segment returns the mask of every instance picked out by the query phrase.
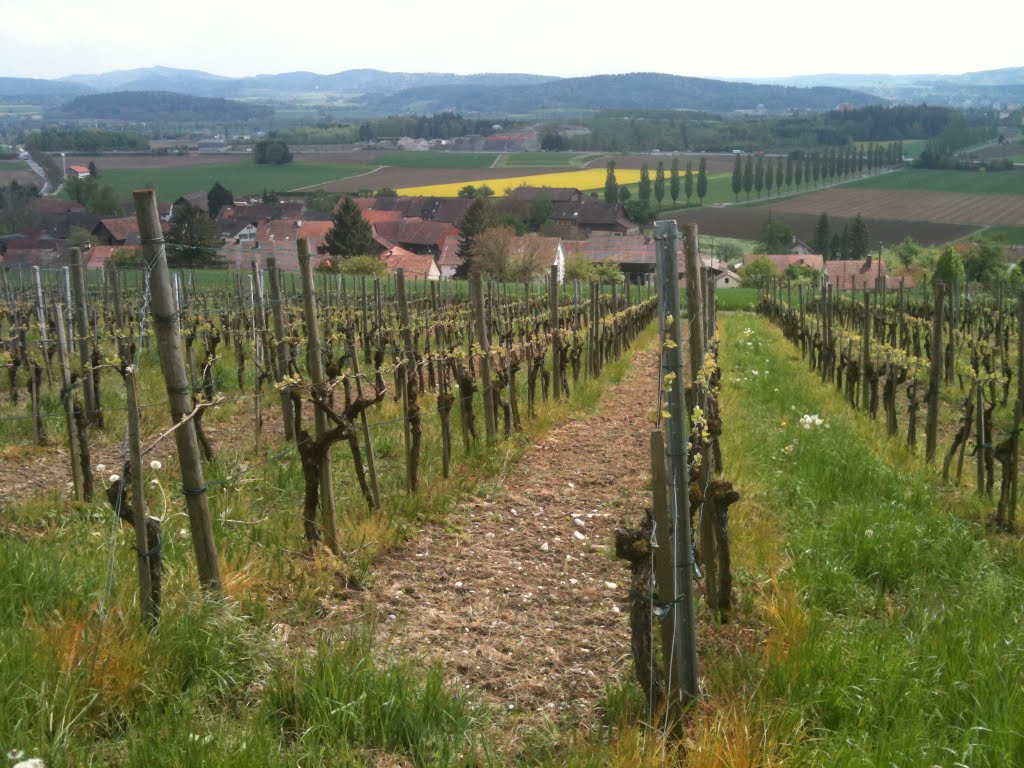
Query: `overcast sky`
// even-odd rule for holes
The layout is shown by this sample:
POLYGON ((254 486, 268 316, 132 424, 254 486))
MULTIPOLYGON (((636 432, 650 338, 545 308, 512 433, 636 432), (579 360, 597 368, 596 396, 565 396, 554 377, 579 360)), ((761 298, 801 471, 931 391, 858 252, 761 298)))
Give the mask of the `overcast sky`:
POLYGON ((160 65, 234 76, 304 70, 325 73, 367 67, 396 71, 521 72, 566 76, 639 71, 652 71, 703 77, 764 77, 819 73, 932 73, 949 74, 1024 65, 1024 56, 1014 37, 1024 26, 1024 4, 1018 0, 985 0, 959 5, 955 15, 942 3, 865 0, 847 5, 797 0, 751 3, 690 3, 679 0, 650 0, 644 3, 541 0, 443 0, 337 0, 288 3, 175 0, 149 3, 107 0, 0 0, 0 76, 49 77, 160 65))

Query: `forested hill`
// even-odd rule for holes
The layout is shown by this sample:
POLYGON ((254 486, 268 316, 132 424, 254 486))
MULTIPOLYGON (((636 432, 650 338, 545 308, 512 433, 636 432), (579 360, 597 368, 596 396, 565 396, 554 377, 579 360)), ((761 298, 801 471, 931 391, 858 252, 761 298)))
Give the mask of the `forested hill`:
POLYGON ((114 120, 134 122, 239 122, 257 118, 266 118, 274 112, 270 107, 217 98, 200 97, 163 91, 124 91, 80 96, 60 107, 59 116, 66 118, 84 118, 114 120))
POLYGON ((622 74, 561 79, 540 84, 496 87, 473 85, 432 86, 412 88, 380 96, 367 96, 364 102, 369 109, 386 112, 454 110, 464 114, 476 112, 496 114, 533 113, 542 110, 659 109, 687 109, 717 112, 763 109, 773 113, 795 109, 830 110, 843 103, 859 106, 881 104, 881 99, 861 92, 831 87, 804 88, 743 83, 651 73, 622 74))

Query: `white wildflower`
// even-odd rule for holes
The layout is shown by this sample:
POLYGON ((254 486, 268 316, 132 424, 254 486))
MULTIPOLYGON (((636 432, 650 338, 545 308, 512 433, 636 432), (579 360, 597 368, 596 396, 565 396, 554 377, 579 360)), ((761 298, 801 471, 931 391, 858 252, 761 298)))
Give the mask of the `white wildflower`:
POLYGON ((120 476, 117 474, 111 474, 108 479, 108 481, 112 484, 117 482, 120 480, 120 476))
POLYGON ((96 465, 95 470, 98 473, 102 473, 106 471, 106 465, 101 463, 96 465))
POLYGON ((865 530, 865 537, 870 538, 874 537, 874 533, 873 529, 869 529, 871 528, 865 530))
POLYGON ((153 459, 150 463, 151 470, 158 471, 162 469, 162 463, 158 460, 153 459))
POLYGON ((25 754, 23 750, 11 749, 7 754, 7 759, 13 761, 21 760, 25 754))

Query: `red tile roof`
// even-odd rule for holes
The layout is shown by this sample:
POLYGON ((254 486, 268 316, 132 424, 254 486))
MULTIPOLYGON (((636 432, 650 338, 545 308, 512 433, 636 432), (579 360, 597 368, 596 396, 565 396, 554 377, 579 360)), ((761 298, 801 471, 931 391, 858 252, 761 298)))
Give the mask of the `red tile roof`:
POLYGON ((458 229, 450 223, 426 221, 419 219, 404 219, 397 221, 382 221, 373 225, 378 235, 387 240, 403 246, 432 246, 440 253, 446 237, 453 234, 458 234, 458 229))
POLYGON ((407 276, 418 278, 431 278, 439 275, 439 270, 432 256, 415 254, 400 248, 396 248, 384 253, 381 257, 389 271, 404 270, 407 276))
POLYGON ((139 231, 136 217, 118 217, 116 218, 107 218, 101 219, 100 223, 97 227, 101 226, 105 228, 115 240, 121 241, 125 241, 132 235, 138 235, 139 231))
POLYGON ((877 278, 886 276, 886 268, 884 262, 876 258, 869 263, 867 260, 832 260, 827 262, 828 278, 829 282, 839 290, 850 290, 851 286, 859 290, 874 290, 877 278))
POLYGON ((744 267, 758 258, 767 258, 774 265, 777 272, 781 274, 788 267, 792 265, 804 265, 819 271, 824 269, 824 261, 822 256, 818 254, 756 254, 752 253, 744 255, 744 267))

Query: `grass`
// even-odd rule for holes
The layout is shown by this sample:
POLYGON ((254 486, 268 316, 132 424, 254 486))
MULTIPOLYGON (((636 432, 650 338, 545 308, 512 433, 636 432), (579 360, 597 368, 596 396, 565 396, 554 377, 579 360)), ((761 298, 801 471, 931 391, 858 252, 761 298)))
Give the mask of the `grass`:
POLYGON ((11 171, 28 170, 29 167, 25 161, 19 160, 0 160, 0 171, 11 171))
POLYGON ((258 165, 253 162, 235 162, 212 166, 149 168, 141 169, 123 168, 102 170, 101 181, 112 186, 120 199, 128 199, 134 189, 155 188, 160 200, 172 200, 182 195, 199 190, 207 190, 217 181, 232 191, 236 197, 246 197, 258 194, 265 190, 288 191, 357 175, 372 170, 370 166, 344 165, 322 162, 295 161, 281 166, 258 165))
POLYGON ((604 156, 605 153, 558 152, 515 152, 502 154, 498 163, 499 167, 547 167, 580 168, 593 159, 604 156))
POLYGON ((719 311, 750 310, 756 305, 758 296, 758 289, 741 287, 730 289, 719 289, 716 293, 719 311))
POLYGON ((988 236, 1003 236, 1008 244, 1024 245, 1024 227, 1004 226, 992 226, 983 228, 973 235, 976 236, 983 235, 988 236))
POLYGON ((473 169, 490 167, 498 155, 493 153, 451 152, 427 151, 395 151, 382 153, 376 156, 374 162, 383 165, 408 168, 440 168, 473 169))
POLYGON ((916 190, 980 194, 1019 195, 1024 188, 1024 172, 1018 170, 1001 172, 992 172, 914 169, 906 169, 896 172, 874 176, 863 180, 844 184, 845 189, 855 188, 897 190, 916 190))
MULTIPOLYGON (((808 371, 798 352, 761 318, 746 314, 722 315, 725 328, 723 411, 728 428, 723 438, 728 475, 745 494, 731 527, 768 530, 785 543, 778 568, 766 570, 755 560, 742 566, 760 587, 759 610, 770 628, 763 661, 707 668, 712 690, 724 691, 723 715, 738 708, 741 732, 758 734, 754 764, 828 765, 832 766, 935 765, 997 766, 1019 764, 1024 760, 1024 691, 1018 683, 1024 648, 1017 640, 1024 611, 1017 597, 1024 586, 1024 561, 1019 540, 989 539, 975 522, 982 510, 972 497, 938 487, 935 474, 899 442, 886 439, 883 425, 850 410, 840 396, 808 371), (805 413, 819 414, 830 428, 801 429, 797 421, 805 413)), ((725 751, 729 730, 711 748, 725 751)))
MULTIPOLYGON (((302 764, 507 765, 516 758, 496 759, 488 711, 447 686, 442 671, 385 645, 372 624, 332 621, 331 614, 350 586, 366 584, 369 565, 379 551, 415 534, 426 520, 444 521, 461 498, 489 490, 512 462, 555 423, 594 409, 607 383, 620 380, 632 360, 630 354, 608 365, 600 380, 581 381, 567 400, 537 404, 538 416, 525 424, 526 431, 490 449, 461 447, 455 413, 453 479, 442 480, 437 419, 425 414, 420 494, 405 494, 400 406, 389 397, 370 416, 385 509, 368 513, 358 493, 348 452, 337 447, 331 454, 344 557, 306 553, 301 531, 302 475, 295 451, 272 429, 265 430, 265 455, 255 455, 249 435, 239 440, 227 425, 251 415, 251 404, 226 404, 211 411, 205 421, 218 456, 204 468, 212 489, 208 498, 225 586, 224 604, 206 602, 196 587, 188 525, 173 466, 148 474, 150 513, 163 518, 164 606, 160 629, 151 635, 139 629, 131 530, 112 520, 108 504, 68 502, 63 489, 5 500, 0 537, 0 746, 55 764, 147 766, 281 766, 302 764)), ((141 375, 146 433, 167 425, 155 348, 142 353, 141 375)), ((224 349, 214 373, 222 392, 232 398, 251 390, 251 364, 241 391, 234 382, 233 355, 224 349)), ((123 418, 112 410, 108 432, 115 441, 124 433, 123 418)), ((104 380, 108 405, 121 401, 112 375, 104 380)), ((620 695, 609 699, 609 717, 626 715, 620 695)), ((600 756, 604 734, 580 747, 600 756)), ((633 346, 639 350, 654 341, 652 327, 633 346)), ((5 431, 2 444, 17 447, 19 436, 5 431)), ((276 394, 268 392, 265 409, 276 409, 276 394)), ((476 398, 477 424, 482 425, 482 403, 476 398)), ((56 398, 43 407, 60 408, 56 398)))

